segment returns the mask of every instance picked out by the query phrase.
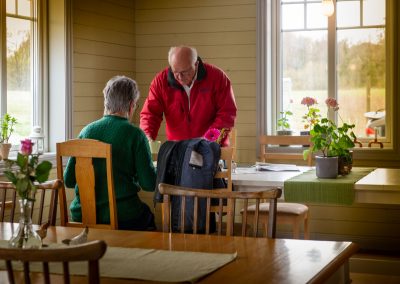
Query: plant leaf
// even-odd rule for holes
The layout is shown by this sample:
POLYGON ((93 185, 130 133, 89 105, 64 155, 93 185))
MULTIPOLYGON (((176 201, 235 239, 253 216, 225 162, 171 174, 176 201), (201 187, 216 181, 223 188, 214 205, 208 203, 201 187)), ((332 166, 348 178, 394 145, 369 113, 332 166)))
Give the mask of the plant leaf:
POLYGON ((52 167, 52 164, 48 161, 43 161, 36 167, 35 172, 36 176, 36 180, 40 183, 47 181, 49 174, 50 171, 52 167))

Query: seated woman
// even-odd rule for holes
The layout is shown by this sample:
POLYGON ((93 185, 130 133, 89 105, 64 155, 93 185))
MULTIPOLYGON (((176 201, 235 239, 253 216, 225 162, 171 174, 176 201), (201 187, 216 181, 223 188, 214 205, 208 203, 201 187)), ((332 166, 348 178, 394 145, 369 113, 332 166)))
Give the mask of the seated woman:
MULTIPOLYGON (((147 191, 154 191, 155 187, 156 173, 152 160, 147 137, 141 129, 129 122, 136 108, 139 97, 139 92, 137 84, 134 80, 123 76, 117 76, 110 79, 103 90, 104 98, 104 116, 100 119, 89 124, 79 134, 78 139, 96 139, 112 145, 112 157, 114 184, 117 208, 118 224, 119 229, 132 230, 155 230, 154 216, 150 209, 138 196, 140 189, 147 191)), ((97 223, 104 224, 110 223, 105 163, 101 161, 95 161, 94 166, 96 177, 96 199, 97 223)), ((75 187, 75 197, 70 206, 72 220, 80 222, 82 218, 80 201, 75 177, 75 158, 70 158, 65 169, 64 176, 66 187, 75 187)))

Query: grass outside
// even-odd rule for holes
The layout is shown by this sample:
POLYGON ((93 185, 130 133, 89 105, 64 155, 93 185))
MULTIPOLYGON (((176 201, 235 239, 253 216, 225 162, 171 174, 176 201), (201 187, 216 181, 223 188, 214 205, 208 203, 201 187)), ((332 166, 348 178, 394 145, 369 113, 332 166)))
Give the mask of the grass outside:
POLYGON ((30 91, 8 91, 7 104, 7 112, 11 115, 17 119, 17 123, 15 127, 15 131, 10 138, 10 142, 13 144, 19 144, 22 139, 26 138, 30 135, 31 131, 32 117, 32 97, 30 91))

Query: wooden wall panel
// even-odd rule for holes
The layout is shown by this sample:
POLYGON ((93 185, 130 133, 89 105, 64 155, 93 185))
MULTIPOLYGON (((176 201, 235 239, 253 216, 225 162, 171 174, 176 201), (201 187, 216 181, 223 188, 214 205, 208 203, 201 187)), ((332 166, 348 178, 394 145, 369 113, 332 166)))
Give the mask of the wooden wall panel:
MULTIPOLYGON (((190 41, 192 45, 197 46, 202 46, 205 42, 210 41, 215 45, 224 45, 247 44, 256 44, 256 37, 254 31, 226 31, 222 32, 214 31, 213 32, 203 33, 197 33, 193 36, 194 32, 182 33, 176 33, 160 34, 156 36, 156 37, 150 34, 136 34, 137 43, 137 47, 141 47, 146 44, 153 46, 165 46, 169 47, 181 43, 189 42, 190 41)), ((139 61, 142 58, 138 58, 139 61)))
POLYGON ((73 0, 73 84, 72 88, 73 102, 73 136, 75 137, 83 127, 89 123, 102 117, 103 113, 103 96, 102 91, 107 81, 112 77, 116 75, 125 75, 134 78, 135 74, 136 57, 135 46, 135 14, 134 1, 126 0, 100 0, 102 1, 88 0, 83 1, 73 0))
MULTIPOLYGON (((256 95, 255 79, 256 75, 256 62, 255 58, 256 48, 256 0, 190 1, 172 0, 174 1, 152 0, 150 1, 136 1, 136 38, 137 42, 136 55, 136 77, 141 87, 141 96, 143 100, 147 95, 149 84, 156 74, 168 65, 167 54, 170 46, 184 44, 196 46, 200 57, 205 61, 216 65, 225 71, 231 80, 239 110, 236 125, 238 133, 238 163, 250 163, 255 161, 256 109, 255 99, 256 95)), ((158 138, 163 140, 165 131, 163 128, 158 138)))

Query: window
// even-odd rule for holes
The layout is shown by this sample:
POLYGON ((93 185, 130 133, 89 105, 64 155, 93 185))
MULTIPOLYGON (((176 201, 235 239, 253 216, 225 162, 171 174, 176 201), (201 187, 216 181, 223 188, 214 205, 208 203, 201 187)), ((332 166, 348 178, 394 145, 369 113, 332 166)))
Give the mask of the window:
POLYGON ((45 15, 43 14, 45 1, 31 0, 7 0, 1 2, 1 46, 1 92, 0 105, 1 115, 8 113, 17 118, 15 130, 9 141, 14 145, 17 145, 21 139, 29 136, 34 125, 43 126, 44 115, 43 108, 45 78, 43 68, 45 55, 43 51, 43 40, 45 32, 43 19, 45 15))
POLYGON ((264 71, 271 86, 264 86, 263 112, 260 131, 274 133, 277 119, 280 111, 290 110, 294 113, 290 122, 291 128, 299 133, 304 127, 301 117, 306 113, 306 107, 300 103, 303 97, 309 96, 317 99, 321 114, 325 117, 327 110, 324 102, 327 97, 337 98, 340 108, 340 117, 329 117, 338 122, 342 121, 356 125, 355 132, 359 140, 366 142, 377 136, 380 141, 385 142, 385 148, 392 147, 392 104, 391 80, 387 70, 391 70, 388 63, 393 61, 391 58, 390 33, 393 29, 388 26, 392 23, 388 6, 393 5, 393 0, 334 0, 335 12, 330 18, 321 14, 321 0, 281 0, 279 1, 258 1, 261 8, 259 26, 265 33, 266 42, 259 45, 271 48, 271 54, 267 51, 263 52, 266 60, 264 71), (266 27, 261 26, 264 20, 266 27))

